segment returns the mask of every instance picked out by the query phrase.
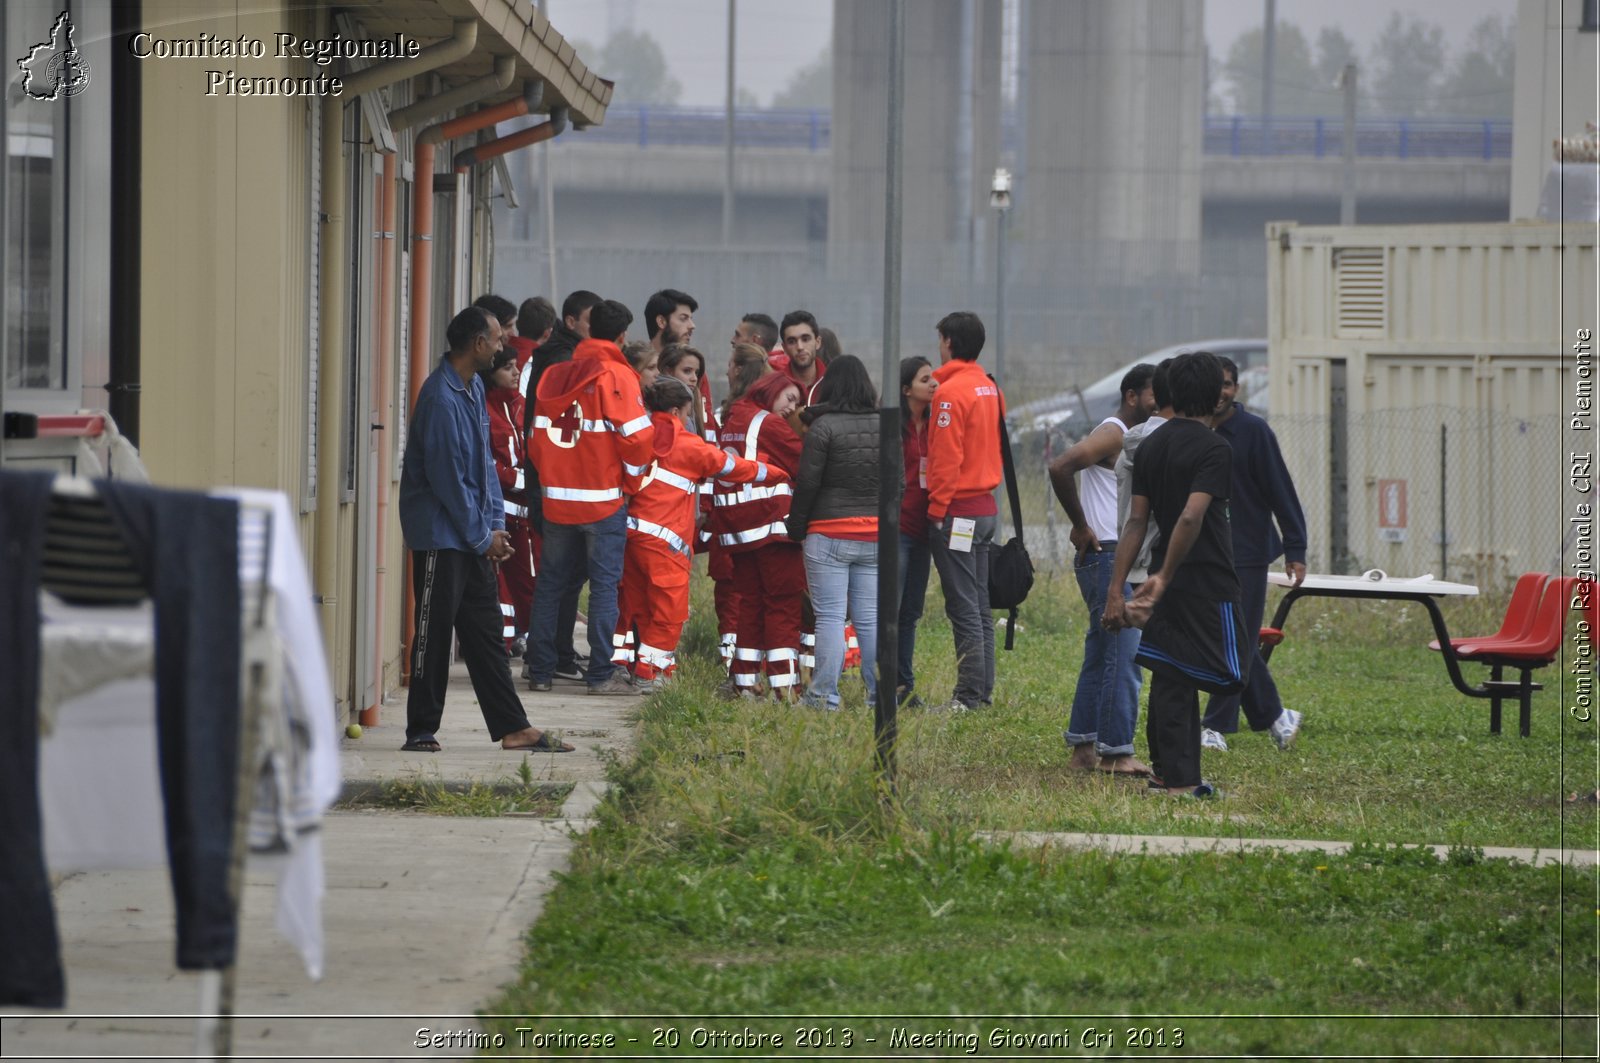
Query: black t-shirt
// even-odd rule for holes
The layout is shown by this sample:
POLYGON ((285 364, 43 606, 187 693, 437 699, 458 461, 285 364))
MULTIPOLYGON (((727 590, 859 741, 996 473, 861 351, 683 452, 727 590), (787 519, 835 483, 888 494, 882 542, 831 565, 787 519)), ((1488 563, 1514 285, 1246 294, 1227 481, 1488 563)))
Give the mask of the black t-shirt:
POLYGON ((1141 443, 1134 469, 1132 493, 1147 497, 1160 534, 1153 552, 1151 572, 1158 571, 1165 562, 1167 544, 1192 492, 1211 495, 1211 501, 1194 545, 1174 575, 1168 588, 1215 600, 1236 600, 1241 590, 1233 564, 1232 537, 1227 502, 1231 492, 1232 449, 1226 441, 1200 422, 1176 417, 1159 431, 1151 434, 1141 443))

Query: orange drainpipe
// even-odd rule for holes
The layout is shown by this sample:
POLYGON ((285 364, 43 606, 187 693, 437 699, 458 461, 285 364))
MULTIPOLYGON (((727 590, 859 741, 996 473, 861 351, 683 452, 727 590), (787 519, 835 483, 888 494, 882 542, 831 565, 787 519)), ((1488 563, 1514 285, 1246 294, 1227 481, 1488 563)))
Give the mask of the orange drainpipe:
MULTIPOLYGON (((432 353, 429 348, 432 270, 434 160, 438 144, 491 126, 496 123, 527 115, 542 91, 541 83, 537 91, 532 88, 522 96, 458 118, 428 126, 417 134, 414 144, 414 172, 410 298, 410 331, 408 339, 409 386, 408 409, 414 409, 418 394, 432 367, 432 353)), ((405 582, 403 647, 410 648, 415 634, 414 614, 415 606, 412 582, 408 577, 405 582)), ((410 684, 409 652, 404 652, 403 683, 410 684)))
MULTIPOLYGON (((377 256, 376 310, 377 318, 371 368, 375 406, 387 432, 393 406, 388 368, 392 357, 393 285, 395 265, 396 181, 396 154, 384 153, 378 193, 380 208, 377 256)), ((373 583, 375 599, 374 648, 375 701, 361 710, 360 721, 363 727, 379 724, 379 709, 383 700, 385 641, 384 595, 386 568, 386 536, 390 482, 388 457, 394 442, 391 434, 381 437, 377 455, 376 488, 376 577, 373 583)))
POLYGON ((453 158, 453 169, 459 174, 468 172, 472 166, 508 153, 515 150, 551 139, 566 128, 568 109, 561 107, 553 110, 547 122, 483 143, 462 150, 453 158))

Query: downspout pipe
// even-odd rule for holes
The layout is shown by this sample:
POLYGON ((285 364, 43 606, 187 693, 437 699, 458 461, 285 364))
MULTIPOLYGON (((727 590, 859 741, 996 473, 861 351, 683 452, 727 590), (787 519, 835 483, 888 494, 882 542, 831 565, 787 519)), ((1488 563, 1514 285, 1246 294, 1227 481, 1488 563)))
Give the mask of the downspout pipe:
MULTIPOLYGON (((397 156, 391 152, 383 154, 378 196, 379 208, 375 332, 370 371, 377 419, 369 431, 377 432, 388 427, 392 411, 390 373, 394 290, 397 156)), ((371 584, 374 616, 373 653, 374 694, 372 703, 361 708, 360 722, 363 727, 379 724, 379 709, 384 699, 385 621, 384 613, 389 493, 389 454, 394 436, 386 431, 377 441, 374 483, 370 487, 374 495, 375 528, 374 577, 371 584)))
POLYGON ((347 681, 350 646, 337 622, 341 612, 339 571, 341 510, 338 482, 341 462, 347 326, 346 260, 348 255, 347 228, 347 176, 342 147, 345 104, 354 97, 422 74, 469 56, 477 44, 478 24, 476 19, 455 20, 451 37, 422 49, 415 57, 376 64, 346 77, 342 97, 322 101, 321 113, 319 301, 318 494, 315 527, 315 582, 321 605, 324 643, 333 666, 336 684, 347 681))
MULTIPOLYGON (((389 411, 393 405, 389 367, 391 363, 395 263, 396 181, 397 160, 393 153, 384 154, 382 188, 383 218, 377 282, 378 319, 371 374, 379 397, 379 410, 389 411)), ((376 577, 373 581, 375 617, 373 646, 376 702, 361 709, 361 725, 376 726, 383 697, 382 681, 386 649, 384 613, 389 514, 389 448, 394 444, 387 442, 378 448, 375 516, 376 522, 376 577)), ((388 117, 392 131, 399 132, 509 88, 515 77, 516 57, 506 56, 496 59, 494 72, 451 90, 392 111, 388 117)), ((404 576, 408 562, 401 560, 404 611, 401 626, 400 683, 409 683, 409 656, 405 651, 414 635, 409 580, 404 576)), ((542 98, 543 81, 538 81, 538 98, 542 98)))
MULTIPOLYGON (((543 80, 529 81, 521 96, 462 117, 429 125, 416 134, 413 152, 414 183, 412 201, 412 250, 410 262, 410 297, 408 349, 408 409, 414 408, 417 396, 433 365, 430 345, 433 273, 434 169, 437 146, 453 138, 531 113, 543 98, 543 80)), ((404 594, 403 605, 402 682, 410 683, 410 657, 404 651, 414 640, 414 594, 410 578, 403 580, 404 594)))
POLYGON ((457 174, 468 172, 474 166, 521 148, 551 139, 566 129, 568 122, 568 107, 553 109, 549 121, 465 149, 455 155, 452 166, 457 174))
POLYGON ((542 98, 543 81, 530 84, 521 97, 460 117, 428 126, 417 133, 414 145, 414 177, 410 298, 411 302, 409 348, 410 401, 414 403, 421 385, 431 370, 432 354, 430 347, 431 319, 434 162, 438 144, 488 127, 500 122, 527 115, 542 98))
MULTIPOLYGON (((388 116, 391 129, 397 133, 432 120, 509 88, 515 77, 517 59, 509 55, 496 58, 493 72, 445 92, 422 99, 393 111, 388 116)), ((543 80, 535 81, 542 99, 543 80)))

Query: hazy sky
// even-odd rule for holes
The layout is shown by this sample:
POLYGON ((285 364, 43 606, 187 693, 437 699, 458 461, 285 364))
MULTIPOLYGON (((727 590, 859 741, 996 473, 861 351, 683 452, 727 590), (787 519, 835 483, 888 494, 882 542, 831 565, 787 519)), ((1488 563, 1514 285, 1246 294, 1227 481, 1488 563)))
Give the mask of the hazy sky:
MULTIPOLYGON (((665 50, 674 76, 684 85, 683 104, 713 106, 723 103, 727 0, 546 0, 548 14, 563 33, 597 46, 608 37, 611 25, 633 23, 650 31, 665 50)), ((831 43, 833 0, 738 0, 738 84, 751 90, 763 104, 831 43)), ((1277 0, 1278 19, 1296 24, 1313 40, 1321 27, 1335 24, 1352 37, 1364 54, 1391 11, 1414 14, 1445 27, 1447 47, 1458 49, 1472 25, 1488 14, 1515 15, 1516 0, 1341 0, 1335 5, 1322 0, 1277 0)), ((1264 0, 1207 0, 1204 30, 1213 55, 1220 57, 1240 33, 1261 23, 1264 0)), ((622 72, 600 71, 605 76, 619 76, 622 72)))

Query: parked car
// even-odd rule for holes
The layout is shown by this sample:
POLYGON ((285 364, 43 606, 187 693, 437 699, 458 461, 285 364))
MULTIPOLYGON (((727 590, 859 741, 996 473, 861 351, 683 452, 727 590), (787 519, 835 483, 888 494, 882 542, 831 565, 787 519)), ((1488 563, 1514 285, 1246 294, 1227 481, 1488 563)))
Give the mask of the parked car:
POLYGON ((1186 351, 1204 350, 1230 358, 1239 366, 1241 390, 1239 398, 1255 413, 1266 416, 1266 379, 1267 341, 1263 339, 1217 339, 1179 344, 1144 355, 1084 388, 1073 387, 1051 396, 1012 408, 1008 415, 1008 423, 1014 439, 1026 439, 1049 454, 1057 454, 1084 436, 1108 416, 1114 414, 1121 401, 1120 384, 1126 373, 1139 363, 1155 364, 1186 351))

